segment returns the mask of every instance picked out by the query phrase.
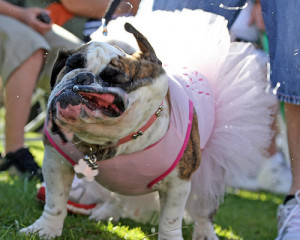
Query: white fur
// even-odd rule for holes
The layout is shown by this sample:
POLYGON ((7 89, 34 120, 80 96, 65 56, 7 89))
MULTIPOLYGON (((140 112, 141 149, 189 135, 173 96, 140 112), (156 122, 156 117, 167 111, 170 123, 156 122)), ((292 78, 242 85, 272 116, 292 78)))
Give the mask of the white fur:
POLYGON ((88 45, 86 53, 87 65, 87 71, 91 72, 95 74, 99 74, 107 65, 111 60, 113 58, 120 56, 124 56, 125 54, 117 48, 107 43, 103 42, 92 42, 88 45))

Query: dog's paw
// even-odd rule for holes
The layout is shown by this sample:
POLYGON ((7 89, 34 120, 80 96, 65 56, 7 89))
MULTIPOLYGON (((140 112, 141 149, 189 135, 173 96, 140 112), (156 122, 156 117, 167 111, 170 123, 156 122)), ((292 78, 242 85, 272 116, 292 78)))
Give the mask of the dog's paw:
POLYGON ((106 202, 103 204, 99 204, 93 209, 91 214, 89 218, 90 220, 94 220, 98 221, 103 220, 107 220, 111 218, 113 218, 114 221, 118 221, 120 217, 120 210, 119 205, 113 202, 106 202))
POLYGON ((27 235, 32 234, 37 234, 44 239, 51 239, 56 237, 61 236, 62 232, 62 226, 54 226, 48 223, 48 221, 46 225, 44 218, 40 217, 42 218, 39 219, 31 225, 27 227, 20 230, 20 233, 27 235))
POLYGON ((37 234, 44 239, 50 239, 56 237, 61 236, 62 232, 64 219, 66 215, 66 210, 64 214, 60 214, 59 216, 54 216, 44 211, 41 217, 37 220, 31 225, 27 227, 20 230, 20 233, 28 235, 31 234, 37 234))
POLYGON ((215 233, 213 225, 209 220, 202 221, 200 225, 199 223, 194 225, 194 229, 193 236, 192 240, 219 240, 219 239, 215 233))

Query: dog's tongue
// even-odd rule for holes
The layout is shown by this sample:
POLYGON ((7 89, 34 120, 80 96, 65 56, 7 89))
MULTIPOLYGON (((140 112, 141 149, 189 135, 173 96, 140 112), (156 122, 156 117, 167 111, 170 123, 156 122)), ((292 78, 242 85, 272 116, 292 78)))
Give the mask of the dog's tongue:
POLYGON ((117 117, 123 114, 123 113, 127 107, 128 103, 127 95, 122 89, 118 88, 110 88, 112 87, 105 88, 97 86, 90 85, 86 86, 79 86, 77 85, 73 87, 73 91, 82 96, 86 101, 86 105, 92 110, 96 110, 98 109, 106 115, 112 117, 117 117))
POLYGON ((107 107, 110 105, 112 105, 115 99, 115 96, 111 94, 106 93, 102 94, 97 93, 93 93, 79 92, 81 91, 77 92, 86 99, 95 103, 100 106, 107 107))

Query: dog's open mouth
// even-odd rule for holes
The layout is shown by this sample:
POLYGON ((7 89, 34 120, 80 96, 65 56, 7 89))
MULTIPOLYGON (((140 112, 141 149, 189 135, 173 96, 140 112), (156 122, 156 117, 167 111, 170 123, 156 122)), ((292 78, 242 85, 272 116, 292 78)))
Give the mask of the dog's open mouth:
POLYGON ((112 117, 117 117, 123 114, 128 104, 127 94, 120 88, 102 87, 98 85, 76 85, 73 87, 73 91, 81 96, 84 104, 92 111, 99 110, 107 116, 112 117))
POLYGON ((82 97, 82 103, 86 105, 90 110, 95 111, 99 110, 107 116, 112 117, 117 117, 123 114, 126 109, 128 104, 128 100, 126 92, 119 88, 106 87, 102 87, 99 85, 90 85, 74 85, 72 91, 78 94, 82 97))

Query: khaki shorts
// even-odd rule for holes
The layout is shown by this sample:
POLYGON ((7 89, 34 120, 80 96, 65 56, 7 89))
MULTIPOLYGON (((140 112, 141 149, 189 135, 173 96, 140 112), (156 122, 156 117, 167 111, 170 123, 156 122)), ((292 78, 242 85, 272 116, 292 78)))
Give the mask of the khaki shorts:
POLYGON ((83 42, 74 35, 62 28, 54 24, 51 30, 44 35, 41 35, 23 23, 14 19, 1 14, 0 17, 0 80, 2 77, 2 85, 5 86, 12 73, 38 49, 43 49, 47 52, 44 65, 40 75, 39 87, 42 87, 47 90, 50 90, 49 78, 51 74, 52 66, 59 49, 72 49, 80 46, 83 42))

